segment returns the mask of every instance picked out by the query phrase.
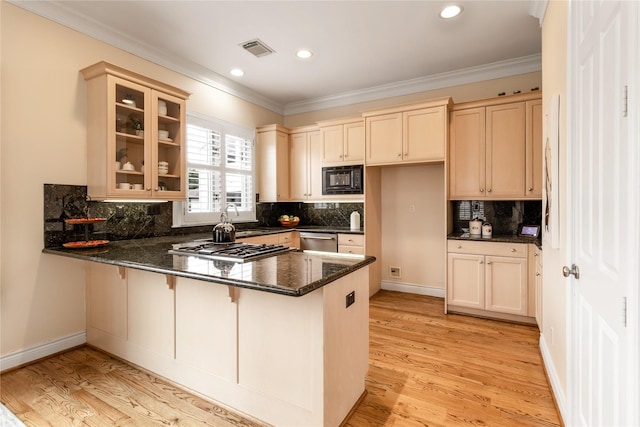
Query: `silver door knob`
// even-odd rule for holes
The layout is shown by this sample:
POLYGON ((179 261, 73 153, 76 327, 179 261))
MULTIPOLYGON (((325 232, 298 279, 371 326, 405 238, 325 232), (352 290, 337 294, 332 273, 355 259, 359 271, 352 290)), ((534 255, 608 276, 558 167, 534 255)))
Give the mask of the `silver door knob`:
POLYGON ((573 274, 576 279, 579 279, 580 275, 578 266, 574 264, 573 263, 570 269, 568 266, 564 266, 562 270, 563 275, 564 277, 568 277, 573 274))

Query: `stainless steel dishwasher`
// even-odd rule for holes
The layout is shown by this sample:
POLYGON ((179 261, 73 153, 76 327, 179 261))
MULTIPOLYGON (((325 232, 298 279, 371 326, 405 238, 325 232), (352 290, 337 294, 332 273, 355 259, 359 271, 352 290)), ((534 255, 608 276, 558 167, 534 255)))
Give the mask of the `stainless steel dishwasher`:
POLYGON ((300 250, 308 250, 330 252, 338 252, 338 247, 337 234, 333 233, 300 232, 300 250))

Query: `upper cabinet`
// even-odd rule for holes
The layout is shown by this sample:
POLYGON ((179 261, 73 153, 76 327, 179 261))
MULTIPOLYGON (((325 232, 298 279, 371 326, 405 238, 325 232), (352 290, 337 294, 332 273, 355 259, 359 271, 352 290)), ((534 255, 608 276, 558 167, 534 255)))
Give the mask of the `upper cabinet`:
POLYGON ((322 198, 322 179, 321 151, 322 147, 321 140, 321 132, 315 125, 291 130, 289 142, 290 168, 290 201, 297 201, 318 200, 322 198))
POLYGON ((87 83, 87 117, 88 121, 87 172, 88 195, 94 200, 115 199, 139 199, 186 200, 185 152, 186 132, 186 100, 190 94, 179 89, 104 62, 100 62, 81 71, 87 83))
POLYGON ((256 129, 256 151, 257 159, 256 166, 257 188, 260 202, 278 202, 289 201, 290 197, 289 180, 289 128, 274 124, 260 127, 256 129))
POLYGON ((490 199, 501 200, 531 198, 541 198, 541 111, 540 92, 504 98, 455 105, 450 115, 449 178, 449 199, 490 199))
POLYGON ((451 98, 443 98, 426 102, 370 111, 363 113, 365 120, 365 164, 370 165, 381 165, 407 163, 440 162, 445 160, 448 131, 448 111, 451 104, 451 98))
POLYGON ((328 121, 318 122, 321 134, 321 156, 323 165, 360 164, 364 163, 365 143, 364 119, 361 117, 352 117, 343 119, 328 121))

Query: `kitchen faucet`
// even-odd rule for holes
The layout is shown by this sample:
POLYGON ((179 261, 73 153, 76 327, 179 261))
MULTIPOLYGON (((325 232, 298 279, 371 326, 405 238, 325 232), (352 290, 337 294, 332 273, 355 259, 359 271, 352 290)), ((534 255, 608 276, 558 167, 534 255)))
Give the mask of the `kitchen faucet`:
POLYGON ((222 213, 221 214, 221 222, 223 222, 223 223, 228 221, 228 210, 231 205, 235 210, 236 214, 236 216, 239 216, 239 212, 236 205, 231 203, 226 205, 222 213))

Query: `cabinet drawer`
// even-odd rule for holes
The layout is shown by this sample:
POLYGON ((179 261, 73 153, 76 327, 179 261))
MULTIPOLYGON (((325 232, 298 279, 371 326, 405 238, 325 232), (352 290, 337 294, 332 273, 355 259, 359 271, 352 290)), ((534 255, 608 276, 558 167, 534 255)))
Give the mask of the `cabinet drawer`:
POLYGON ((362 246, 340 245, 339 244, 338 251, 340 253, 355 254, 360 255, 364 255, 364 247, 362 246))
POLYGON ((460 253, 471 254, 525 258, 527 257, 527 244, 517 243, 493 242, 482 242, 459 240, 448 240, 447 244, 449 253, 460 253))
POLYGON ((364 235, 360 234, 338 234, 338 244, 341 245, 360 246, 364 246, 364 235))
POLYGON ((278 243, 282 245, 283 244, 290 243, 294 240, 293 239, 292 233, 282 233, 278 235, 278 243))

